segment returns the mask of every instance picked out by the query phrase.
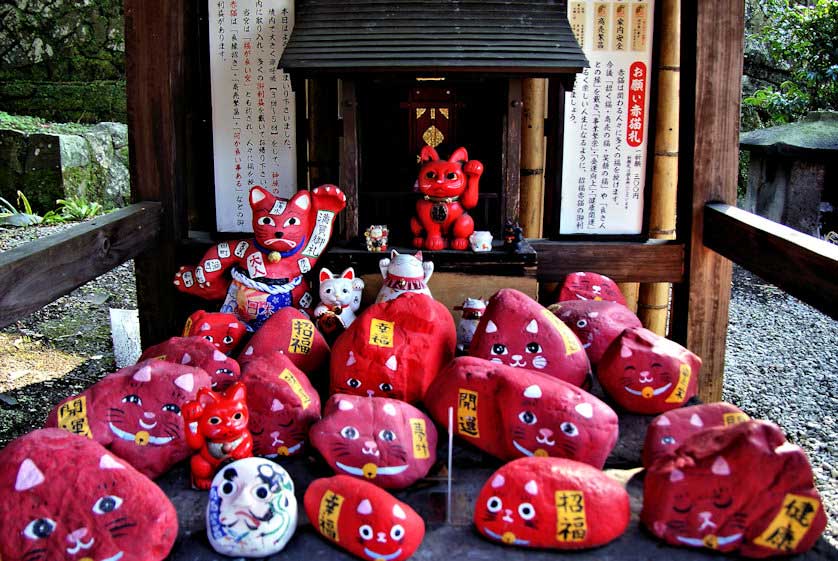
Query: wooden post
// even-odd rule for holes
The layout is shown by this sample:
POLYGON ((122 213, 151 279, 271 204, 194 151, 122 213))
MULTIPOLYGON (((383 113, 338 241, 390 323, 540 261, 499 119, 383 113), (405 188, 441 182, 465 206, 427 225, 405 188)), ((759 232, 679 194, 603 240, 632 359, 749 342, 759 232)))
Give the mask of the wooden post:
POLYGON ((724 359, 732 272, 732 263, 703 245, 705 203, 715 200, 735 205, 738 167, 738 145, 744 27, 744 3, 721 3, 715 0, 699 0, 682 4, 681 32, 682 36, 682 87, 681 92, 682 122, 679 167, 679 205, 678 238, 687 241, 687 284, 675 287, 675 316, 680 320, 673 325, 673 336, 703 359, 699 387, 699 397, 706 402, 718 401, 722 396, 724 359))
POLYGON ((522 80, 523 113, 522 120, 520 206, 520 221, 525 237, 532 238, 541 238, 543 234, 544 198, 544 117, 546 86, 546 79, 530 79, 522 80))
POLYGON ((638 301, 640 285, 639 283, 631 282, 622 282, 617 284, 626 300, 626 306, 635 313, 638 311, 638 301))
POLYGON ((343 131, 341 151, 340 174, 341 180, 339 185, 347 197, 347 205, 344 212, 345 224, 343 239, 351 239, 358 235, 359 231, 359 157, 358 134, 358 107, 355 82, 349 79, 342 80, 341 98, 343 131))
POLYGON ((504 128, 505 132, 503 158, 504 177, 502 207, 504 220, 518 220, 520 212, 521 130, 521 120, 523 104, 522 95, 522 80, 518 78, 509 78, 507 112, 504 128))
MULTIPOLYGON (((662 0, 662 8, 660 37, 661 45, 658 72, 658 92, 657 117, 651 203, 649 223, 649 236, 654 239, 675 239, 677 187, 678 183, 678 134, 680 71, 680 0, 662 0)), ((645 327, 661 335, 666 336, 671 286, 667 283, 653 283, 640 286, 638 306, 638 315, 645 327)))

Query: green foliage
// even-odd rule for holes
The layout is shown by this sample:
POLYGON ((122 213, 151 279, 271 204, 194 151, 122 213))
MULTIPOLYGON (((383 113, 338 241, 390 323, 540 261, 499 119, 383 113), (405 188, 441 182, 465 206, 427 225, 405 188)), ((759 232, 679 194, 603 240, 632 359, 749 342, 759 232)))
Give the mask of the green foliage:
POLYGON ((80 197, 73 197, 66 199, 59 199, 55 202, 59 205, 59 211, 60 215, 64 220, 75 221, 80 221, 95 217, 103 212, 103 206, 99 203, 94 201, 90 202, 80 197))
POLYGON ((753 120, 758 126, 781 124, 796 120, 812 110, 827 109, 838 109, 838 0, 818 0, 810 6, 787 0, 762 0, 761 5, 766 21, 764 28, 750 39, 772 64, 790 73, 791 79, 780 84, 779 88, 768 86, 758 90, 743 100, 745 112, 743 121, 753 120))
POLYGON ((17 207, 11 204, 7 199, 0 197, 0 225, 7 226, 23 227, 41 223, 43 218, 33 213, 31 206, 27 198, 21 191, 17 191, 17 207))

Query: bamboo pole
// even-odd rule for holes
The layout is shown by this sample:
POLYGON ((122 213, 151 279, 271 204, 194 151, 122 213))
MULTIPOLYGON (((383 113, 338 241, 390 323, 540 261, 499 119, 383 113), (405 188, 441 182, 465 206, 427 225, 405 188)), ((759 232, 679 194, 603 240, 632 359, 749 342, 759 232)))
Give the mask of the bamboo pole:
POLYGON ((543 224, 544 190, 544 128, 546 85, 546 79, 524 79, 522 83, 523 103, 521 161, 520 205, 519 220, 526 238, 542 238, 543 224))
MULTIPOLYGON (((675 239, 678 160, 680 65, 680 0, 662 0, 661 32, 659 36, 661 41, 660 61, 658 71, 659 94, 658 98, 655 148, 649 230, 650 237, 656 239, 675 239)), ((661 335, 666 336, 671 287, 669 283, 650 283, 641 285, 639 294, 638 315, 644 326, 661 335)))
POLYGON ((624 283, 617 283, 620 290, 626 301, 626 305, 631 311, 636 313, 638 308, 638 299, 640 284, 638 283, 626 282, 624 283))

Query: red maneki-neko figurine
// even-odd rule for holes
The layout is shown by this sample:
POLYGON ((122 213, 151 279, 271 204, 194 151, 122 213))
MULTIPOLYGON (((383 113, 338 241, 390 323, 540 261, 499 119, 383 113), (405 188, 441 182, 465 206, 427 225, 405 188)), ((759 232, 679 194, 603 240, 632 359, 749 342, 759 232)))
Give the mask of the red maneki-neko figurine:
POLYGON ((210 300, 225 299, 220 312, 233 313, 255 331, 276 309, 291 306, 305 309, 311 306, 313 298, 309 292, 309 285, 302 275, 310 271, 328 244, 336 216, 346 205, 346 195, 335 185, 324 185, 310 191, 300 190, 289 200, 278 198, 257 185, 251 189, 249 199, 253 214, 252 223, 254 234, 252 239, 220 242, 208 251, 197 266, 181 267, 174 280, 174 285, 181 291, 210 300))
POLYGON ((417 182, 421 197, 416 204, 416 217, 411 217, 411 230, 414 236, 413 245, 418 248, 435 251, 449 247, 456 250, 464 250, 468 248, 468 238, 474 230, 474 220, 464 211, 476 206, 478 199, 478 184, 483 171, 483 164, 476 160, 469 161, 466 149, 462 147, 457 149, 447 161, 441 160, 433 147, 424 146, 419 154, 422 163, 417 182))

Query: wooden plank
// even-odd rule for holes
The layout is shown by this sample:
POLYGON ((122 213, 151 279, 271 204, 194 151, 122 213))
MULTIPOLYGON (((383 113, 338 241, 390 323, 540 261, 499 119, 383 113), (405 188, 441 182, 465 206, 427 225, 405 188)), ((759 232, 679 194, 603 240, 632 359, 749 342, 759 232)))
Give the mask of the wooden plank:
POLYGON ((523 101, 522 82, 520 78, 509 78, 507 112, 506 118, 503 161, 504 169, 504 179, 502 205, 504 220, 518 221, 520 212, 520 195, 521 151, 523 101))
POLYGON ((647 242, 604 242, 596 241, 564 242, 541 240, 529 240, 538 257, 538 278, 540 282, 562 281, 567 274, 578 271, 592 271, 607 275, 618 282, 681 282, 684 278, 684 245, 676 242, 660 240, 651 240, 647 242))
POLYGON ((343 130, 343 135, 341 147, 340 174, 341 180, 339 185, 347 197, 347 206, 343 213, 345 226, 342 234, 342 239, 351 239, 357 236, 359 232, 359 166, 358 105, 355 82, 345 78, 341 83, 341 99, 343 130))
POLYGON ((721 400, 732 269, 731 262, 703 245, 705 203, 713 201, 735 204, 738 164, 738 144, 744 26, 744 4, 700 0, 682 3, 682 75, 681 98, 682 125, 680 142, 678 239, 687 240, 687 285, 676 287, 673 336, 702 358, 703 364, 699 381, 699 396, 706 403, 721 400))
POLYGON ((713 203, 706 205, 704 217, 704 243, 708 248, 741 265, 764 279, 834 318, 838 320, 838 246, 826 242, 730 205, 713 203))
POLYGON ((174 9, 166 0, 124 0, 128 121, 132 199, 136 201, 160 201, 163 211, 158 246, 136 257, 137 296, 143 347, 158 342, 178 332, 184 318, 183 301, 170 283, 176 268, 176 241, 186 237, 188 230, 185 199, 188 187, 195 184, 195 172, 206 167, 211 154, 202 143, 202 135, 193 130, 204 118, 198 105, 189 101, 207 95, 200 77, 202 43, 198 40, 200 25, 195 3, 187 2, 174 9))
POLYGON ((0 294, 0 327, 4 327, 27 315, 154 246, 157 240, 161 222, 161 204, 148 202, 133 205, 55 234, 25 244, 0 254, 0 286, 5 287, 0 294))

